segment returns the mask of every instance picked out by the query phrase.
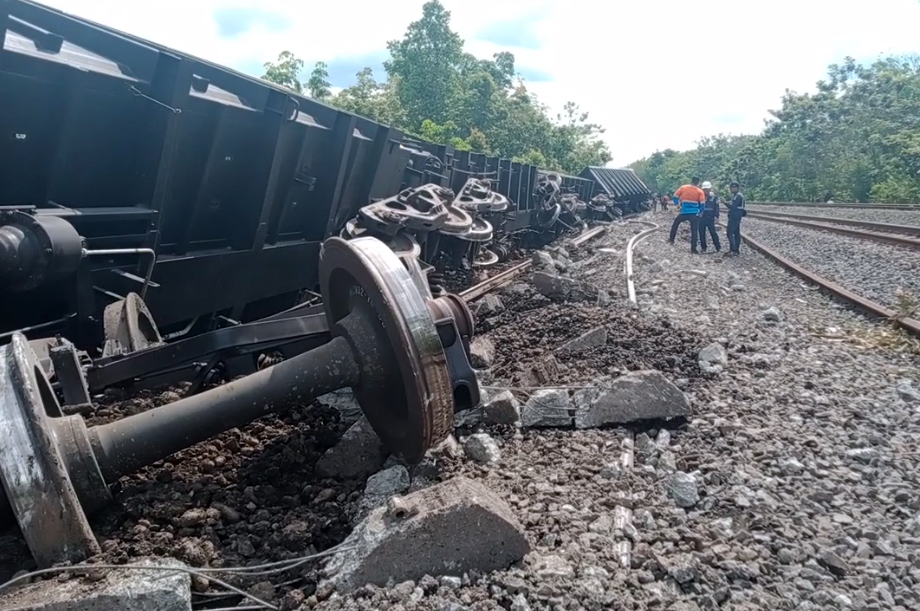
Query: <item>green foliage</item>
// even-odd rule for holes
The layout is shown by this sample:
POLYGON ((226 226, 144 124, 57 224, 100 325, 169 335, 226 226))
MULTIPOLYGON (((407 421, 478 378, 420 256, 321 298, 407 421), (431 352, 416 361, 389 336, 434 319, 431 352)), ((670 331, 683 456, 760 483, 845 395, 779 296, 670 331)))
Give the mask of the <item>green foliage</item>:
POLYGON ((787 91, 778 110, 770 111, 771 117, 762 133, 755 136, 718 136, 701 140, 695 149, 683 152, 661 151, 631 165, 652 190, 671 192, 695 174, 724 188, 731 179, 740 181, 750 199, 769 201, 810 201, 823 199, 828 191, 838 201, 920 202, 920 57, 887 57, 867 66, 860 66, 851 58, 829 67, 826 80, 818 81, 816 93, 803 94, 787 91))
POLYGON ((288 88, 298 93, 303 93, 303 86, 298 78, 304 67, 304 62, 286 50, 280 53, 276 62, 266 62, 264 65, 265 72, 262 78, 266 80, 288 88))
POLYGON ((528 91, 516 72, 514 55, 507 52, 497 53, 490 59, 479 59, 464 51, 464 41, 450 27, 450 14, 438 0, 431 0, 423 6, 421 18, 409 25, 403 38, 388 42, 389 59, 384 63, 387 82, 377 82, 370 67, 357 74, 356 83, 333 96, 329 94, 328 74, 325 64, 319 63, 303 87, 296 79, 304 64, 288 52, 282 53, 277 64, 266 64, 266 79, 299 90, 306 89, 311 96, 340 108, 401 129, 424 140, 531 163, 544 168, 575 174, 588 165, 603 165, 611 160, 610 152, 601 138, 604 129, 589 121, 574 103, 567 104, 561 115, 552 120, 547 109, 528 91))
POLYGON ((327 66, 324 62, 317 62, 306 84, 307 92, 311 98, 321 101, 328 101, 332 95, 330 89, 331 84, 328 80, 329 76, 327 66))

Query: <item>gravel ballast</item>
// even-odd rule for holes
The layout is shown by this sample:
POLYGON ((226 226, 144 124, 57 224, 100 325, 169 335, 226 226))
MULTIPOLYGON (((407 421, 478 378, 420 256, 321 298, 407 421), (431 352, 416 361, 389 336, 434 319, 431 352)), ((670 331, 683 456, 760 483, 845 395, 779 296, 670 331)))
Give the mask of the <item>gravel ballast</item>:
POLYGON ((902 210, 859 208, 837 208, 827 207, 823 208, 790 206, 767 206, 753 205, 748 209, 752 212, 766 212, 784 214, 791 214, 827 217, 903 225, 920 226, 920 206, 915 210, 902 210))
POLYGON ((742 226, 742 233, 750 236, 760 243, 812 271, 874 301, 890 307, 895 304, 895 293, 899 286, 920 299, 920 251, 838 234, 762 220, 746 218, 742 226))

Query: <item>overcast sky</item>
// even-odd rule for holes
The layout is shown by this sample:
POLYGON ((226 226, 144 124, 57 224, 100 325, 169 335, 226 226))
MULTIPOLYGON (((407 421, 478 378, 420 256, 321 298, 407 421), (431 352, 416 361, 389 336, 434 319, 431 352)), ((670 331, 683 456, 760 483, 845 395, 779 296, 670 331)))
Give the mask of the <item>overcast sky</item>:
MULTIPOLYGON (((919 52, 920 0, 773 0, 768 4, 735 0, 639 0, 614 2, 598 0, 442 0, 452 14, 452 26, 466 41, 466 50, 484 59, 501 50, 513 51, 520 72, 542 101, 557 109, 572 99, 608 130, 603 134, 613 154, 613 166, 622 166, 660 149, 688 149, 702 136, 720 133, 759 133, 768 109, 777 107, 785 88, 806 92, 825 74, 826 66, 849 55, 866 62, 886 53, 919 52)), ((309 69, 316 60, 329 63, 333 86, 349 86, 360 68, 371 65, 382 81, 387 41, 402 36, 408 24, 419 17, 424 0, 338 0, 333 2, 292 0, 45 0, 46 4, 261 77, 263 64, 287 49, 306 61, 309 69)))

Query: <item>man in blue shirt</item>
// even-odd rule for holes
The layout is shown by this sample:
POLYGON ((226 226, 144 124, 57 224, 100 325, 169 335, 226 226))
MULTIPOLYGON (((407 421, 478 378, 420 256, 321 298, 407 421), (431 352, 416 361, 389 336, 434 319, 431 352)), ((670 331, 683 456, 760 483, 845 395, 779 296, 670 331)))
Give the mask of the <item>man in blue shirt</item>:
POLYGON ((729 254, 736 256, 740 254, 741 235, 740 231, 741 221, 746 214, 746 202, 744 197, 740 190, 740 186, 738 182, 733 181, 730 185, 730 189, 732 196, 728 211, 727 234, 730 250, 729 254))
POLYGON ((711 238, 716 253, 720 252, 721 246, 719 237, 716 228, 716 224, 719 217, 719 198, 712 189, 712 184, 708 181, 702 182, 702 188, 706 196, 705 206, 701 215, 699 232, 700 248, 702 252, 706 252, 707 248, 707 230, 711 238))

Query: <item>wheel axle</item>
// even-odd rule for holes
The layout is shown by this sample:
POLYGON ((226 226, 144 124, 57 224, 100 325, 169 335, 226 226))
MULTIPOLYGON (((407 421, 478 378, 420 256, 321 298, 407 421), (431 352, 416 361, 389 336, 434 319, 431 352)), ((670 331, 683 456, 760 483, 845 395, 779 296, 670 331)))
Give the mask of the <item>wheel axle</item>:
POLYGON ((329 239, 322 245, 320 278, 331 341, 316 348, 218 388, 102 426, 88 427, 81 416, 64 416, 45 374, 24 336, 16 334, 10 344, 0 349, 0 429, 7 432, 0 449, 0 527, 13 513, 39 566, 65 561, 78 561, 100 551, 86 517, 110 501, 108 485, 120 477, 233 428, 241 427, 262 416, 299 404, 344 387, 352 387, 362 410, 385 445, 408 462, 419 462, 427 450, 450 433, 455 405, 468 408, 480 398, 468 359, 468 343, 473 320, 462 300, 449 296, 433 299, 420 293, 403 263, 387 246, 375 238, 329 239))

